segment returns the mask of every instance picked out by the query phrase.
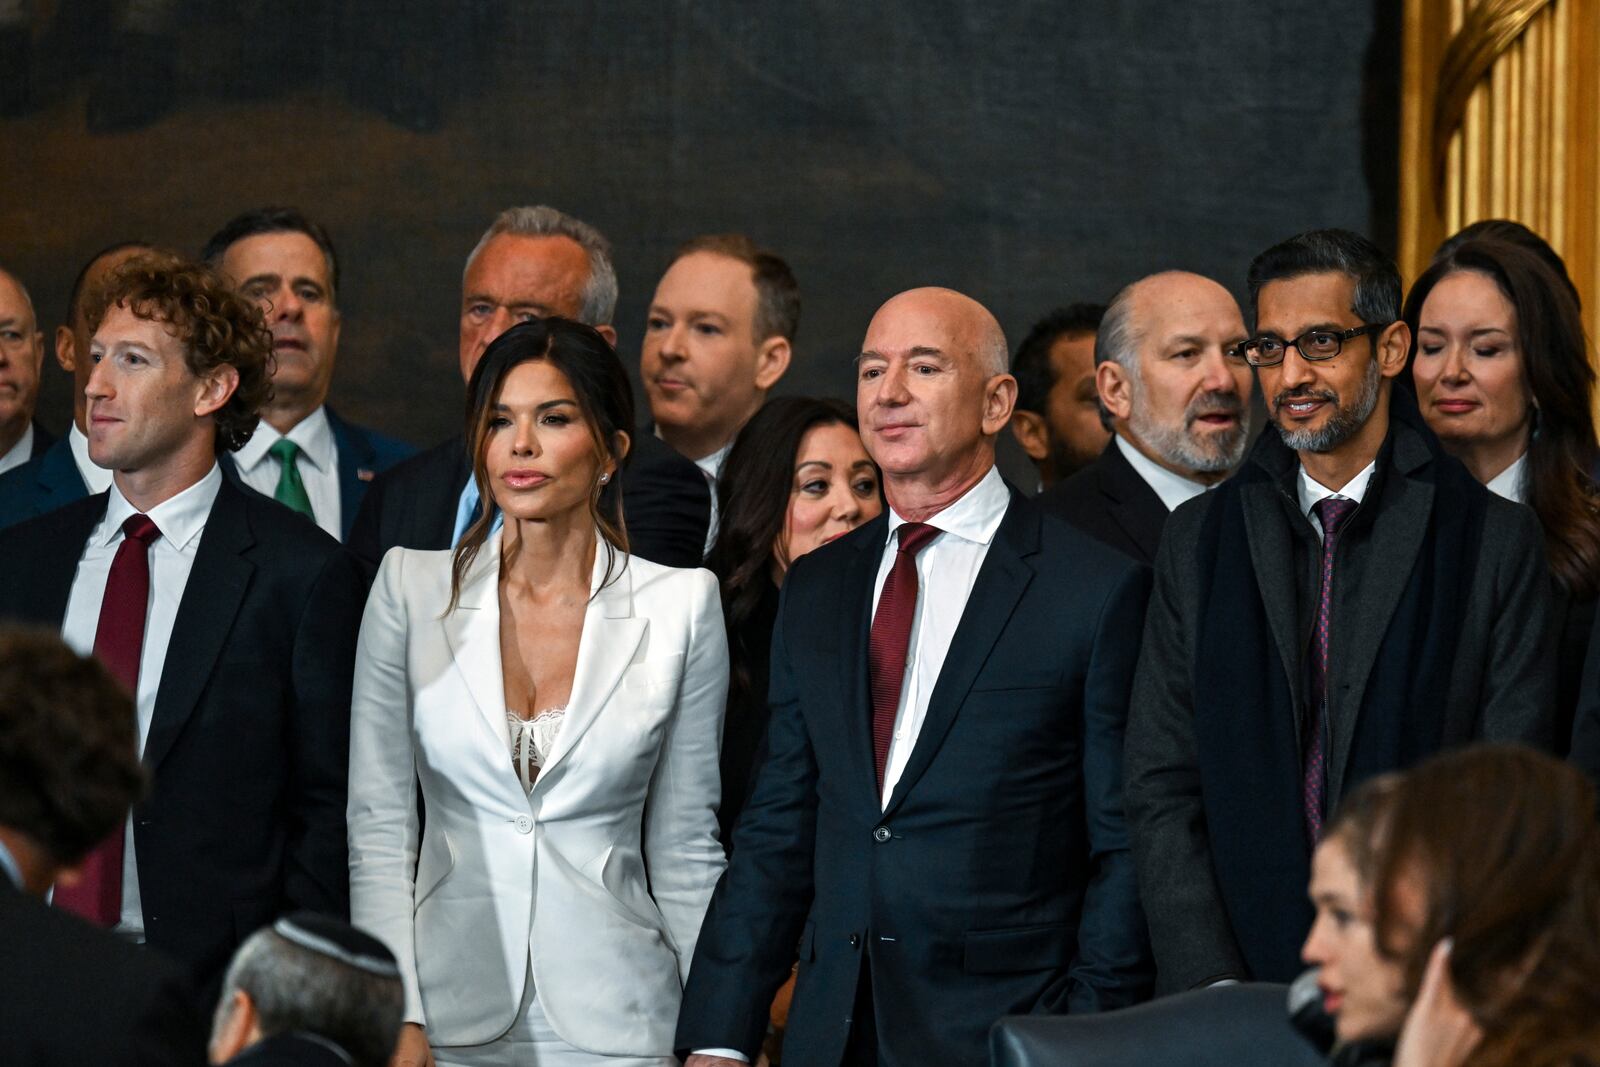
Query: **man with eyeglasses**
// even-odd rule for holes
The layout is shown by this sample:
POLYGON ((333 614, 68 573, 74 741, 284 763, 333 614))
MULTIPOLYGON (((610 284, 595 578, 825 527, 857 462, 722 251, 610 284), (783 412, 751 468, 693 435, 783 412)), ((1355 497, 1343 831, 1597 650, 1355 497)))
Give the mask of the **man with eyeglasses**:
POLYGON ((1551 611, 1538 527, 1531 512, 1486 492, 1428 431, 1409 390, 1393 388, 1411 346, 1396 267, 1370 241, 1346 230, 1299 234, 1257 256, 1247 275, 1257 328, 1239 349, 1256 371, 1272 422, 1235 476, 1172 514, 1162 540, 1126 739, 1126 804, 1162 993, 1233 980, 1286 981, 1294 977, 1313 913, 1305 895, 1311 852, 1342 796, 1365 778, 1409 766, 1437 750, 1481 739, 1550 744, 1554 678, 1547 634, 1551 611))

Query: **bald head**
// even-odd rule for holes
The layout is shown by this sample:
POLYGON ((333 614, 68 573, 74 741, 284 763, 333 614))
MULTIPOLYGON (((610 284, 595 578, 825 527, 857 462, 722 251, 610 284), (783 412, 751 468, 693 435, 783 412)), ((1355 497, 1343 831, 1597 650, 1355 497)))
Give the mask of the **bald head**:
POLYGON ((43 346, 31 298, 26 289, 17 277, 0 267, 0 457, 9 452, 26 431, 35 411, 43 346))
POLYGON ((1212 279, 1184 271, 1168 271, 1147 276, 1121 289, 1109 305, 1097 335, 1095 357, 1103 423, 1159 464, 1195 481, 1210 482, 1225 475, 1241 460, 1248 433, 1244 415, 1254 381, 1242 357, 1230 354, 1246 336, 1239 306, 1227 289, 1212 279))
POLYGON ((980 480, 994 464, 994 439, 1009 419, 1016 396, 1016 381, 1006 372, 1009 356, 1003 332, 991 312, 969 296, 943 288, 920 288, 901 293, 884 304, 872 318, 858 363, 857 408, 865 445, 882 470, 889 502, 903 518, 932 515, 980 480))

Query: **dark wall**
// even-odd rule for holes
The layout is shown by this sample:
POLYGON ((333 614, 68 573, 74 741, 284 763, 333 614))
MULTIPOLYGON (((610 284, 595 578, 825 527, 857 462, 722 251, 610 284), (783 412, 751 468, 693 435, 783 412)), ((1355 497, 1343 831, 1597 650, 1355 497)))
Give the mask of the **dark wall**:
MULTIPOLYGON (((223 13, 181 2, 162 41, 173 68, 174 110, 138 132, 89 133, 84 108, 95 79, 114 67, 115 42, 89 8, 66 5, 34 27, 37 110, 1 124, 0 259, 30 285, 47 328, 60 320, 70 279, 88 252, 114 239, 139 235, 193 250, 234 210, 274 201, 297 204, 330 227, 344 257, 344 345, 334 398, 349 414, 423 443, 445 436, 459 419, 454 325, 463 258, 496 211, 514 203, 548 202, 595 223, 615 241, 623 293, 617 321, 625 360, 634 365, 648 295, 671 247, 699 231, 744 230, 790 259, 806 294, 798 360, 784 390, 849 394, 851 360, 874 307, 901 288, 936 283, 968 291, 996 311, 1013 342, 1052 304, 1106 296, 1132 277, 1169 266, 1201 270, 1238 291, 1250 256, 1300 228, 1338 224, 1384 235, 1391 222, 1372 215, 1362 121, 1364 90, 1372 111, 1373 3, 1236 0, 1071 3, 893 0, 866 3, 632 2, 318 4, 292 1, 223 13)), ((65 376, 47 369, 43 416, 61 427, 69 410, 65 376)))

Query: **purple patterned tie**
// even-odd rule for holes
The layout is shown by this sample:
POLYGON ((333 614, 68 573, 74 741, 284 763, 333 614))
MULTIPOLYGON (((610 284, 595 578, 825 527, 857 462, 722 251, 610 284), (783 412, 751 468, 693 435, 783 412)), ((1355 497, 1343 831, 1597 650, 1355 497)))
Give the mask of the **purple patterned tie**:
POLYGON ((897 528, 898 551, 881 592, 869 637, 869 684, 873 714, 874 761, 878 790, 882 790, 891 738, 906 670, 910 636, 919 590, 916 555, 942 531, 928 524, 908 522, 897 528))
POLYGON ((1321 835, 1326 804, 1327 780, 1327 755, 1325 739, 1328 704, 1328 681, 1332 585, 1335 553, 1341 526, 1357 506, 1357 502, 1345 498, 1327 497, 1312 506, 1323 530, 1323 537, 1316 621, 1312 635, 1310 665, 1311 712, 1303 773, 1303 807, 1309 843, 1314 847, 1321 835))

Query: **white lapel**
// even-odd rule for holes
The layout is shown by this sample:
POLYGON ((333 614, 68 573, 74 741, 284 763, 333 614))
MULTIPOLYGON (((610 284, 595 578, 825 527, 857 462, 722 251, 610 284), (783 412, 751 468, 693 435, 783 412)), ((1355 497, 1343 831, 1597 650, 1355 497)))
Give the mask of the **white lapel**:
POLYGON ((442 623, 456 666, 482 716, 504 748, 507 735, 506 706, 500 645, 498 576, 500 560, 500 532, 495 532, 483 545, 464 577, 456 608, 445 616, 442 623))
MULTIPOLYGON (((533 787, 538 791, 588 728, 593 724, 631 663, 649 623, 633 614, 632 573, 626 569, 603 588, 609 554, 603 541, 598 545, 591 581, 591 598, 585 613, 575 671, 566 714, 552 752, 533 787)), ((619 554, 618 567, 625 561, 619 554)))

